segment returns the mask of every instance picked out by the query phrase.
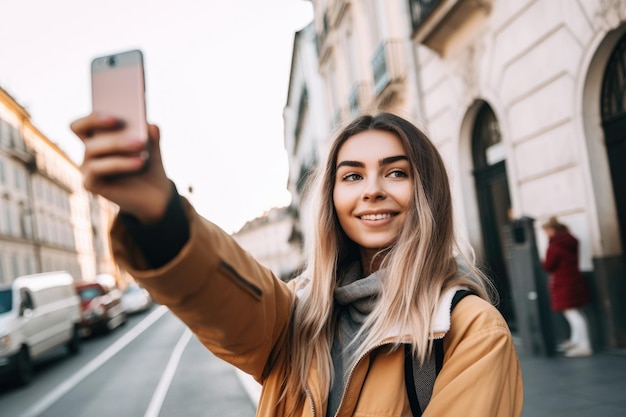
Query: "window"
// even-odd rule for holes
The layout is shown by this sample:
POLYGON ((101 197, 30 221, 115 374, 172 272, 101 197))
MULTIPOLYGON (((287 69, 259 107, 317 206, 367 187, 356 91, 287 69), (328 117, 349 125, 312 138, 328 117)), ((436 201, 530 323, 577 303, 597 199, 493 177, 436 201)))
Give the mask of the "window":
POLYGON ((19 166, 16 166, 14 170, 14 176, 15 174, 14 180, 16 189, 19 190, 25 190, 25 182, 23 172, 19 166))
POLYGON ((4 200, 6 203, 4 207, 5 224, 4 225, 4 232, 11 235, 14 233, 13 224, 13 208, 10 201, 6 200, 4 200))
POLYGON ((18 255, 17 254, 13 254, 11 257, 12 263, 12 269, 13 277, 15 278, 20 276, 20 271, 18 255))
POLYGON ((19 144, 19 134, 17 130, 14 126, 10 125, 9 128, 9 143, 11 147, 17 147, 19 144))
POLYGON ((7 289, 0 290, 0 314, 10 312, 12 309, 12 301, 13 293, 11 288, 7 288, 7 289))
POLYGON ((483 104, 477 115, 473 135, 474 138, 473 147, 475 165, 478 169, 493 165, 505 159, 505 151, 498 122, 494 113, 489 105, 483 104))
POLYGON ((613 52, 608 63, 603 83, 603 89, 601 107, 603 122, 626 115, 626 36, 619 43, 613 52))
POLYGON ((27 254, 23 259, 23 270, 25 273, 26 274, 30 274, 33 272, 30 267, 31 267, 31 264, 29 260, 29 256, 27 254))
POLYGON ((7 124, 4 120, 0 119, 0 144, 6 143, 7 141, 7 130, 6 130, 8 126, 7 124))
POLYGON ((1 158, 0 161, 0 184, 4 184, 6 181, 5 165, 3 160, 1 158))
POLYGON ((24 238, 32 238, 32 231, 33 233, 32 224, 32 212, 30 208, 26 206, 22 201, 19 206, 20 212, 20 220, 21 236, 24 238))
POLYGON ((23 288, 21 291, 22 307, 21 305, 20 309, 24 308, 33 309, 35 308, 32 297, 29 291, 23 288))
POLYGON ((28 270, 30 274, 35 273, 37 272, 36 267, 36 263, 34 255, 28 257, 28 270))

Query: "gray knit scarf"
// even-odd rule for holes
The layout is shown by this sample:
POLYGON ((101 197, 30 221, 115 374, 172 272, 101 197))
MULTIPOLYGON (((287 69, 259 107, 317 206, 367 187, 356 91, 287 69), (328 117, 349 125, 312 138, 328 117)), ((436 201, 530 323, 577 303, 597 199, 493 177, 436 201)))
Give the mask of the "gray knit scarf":
POLYGON ((380 292, 380 272, 376 272, 363 279, 360 264, 356 261, 339 280, 340 286, 336 288, 334 293, 335 307, 338 311, 337 329, 331 350, 331 355, 334 368, 334 377, 328 399, 327 417, 332 417, 338 409, 347 380, 349 367, 355 351, 361 344, 365 336, 361 334, 358 341, 354 340, 365 320, 374 307, 377 297, 380 292))

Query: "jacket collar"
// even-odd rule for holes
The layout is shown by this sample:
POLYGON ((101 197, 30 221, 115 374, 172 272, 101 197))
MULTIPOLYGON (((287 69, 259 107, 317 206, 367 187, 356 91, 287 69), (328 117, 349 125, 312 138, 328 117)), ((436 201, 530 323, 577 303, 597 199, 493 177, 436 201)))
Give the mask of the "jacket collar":
POLYGON ((431 330, 434 337, 435 338, 443 337, 450 330, 451 322, 451 313, 452 301, 456 292, 467 288, 463 286, 455 286, 446 290, 442 295, 431 322, 431 330))

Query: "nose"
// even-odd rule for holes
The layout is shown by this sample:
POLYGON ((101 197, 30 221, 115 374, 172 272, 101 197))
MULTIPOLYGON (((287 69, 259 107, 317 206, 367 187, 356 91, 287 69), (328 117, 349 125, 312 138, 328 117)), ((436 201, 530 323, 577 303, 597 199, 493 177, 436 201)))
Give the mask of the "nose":
POLYGON ((364 187, 362 197, 365 200, 381 200, 385 198, 386 194, 382 185, 379 178, 372 178, 364 181, 364 187))

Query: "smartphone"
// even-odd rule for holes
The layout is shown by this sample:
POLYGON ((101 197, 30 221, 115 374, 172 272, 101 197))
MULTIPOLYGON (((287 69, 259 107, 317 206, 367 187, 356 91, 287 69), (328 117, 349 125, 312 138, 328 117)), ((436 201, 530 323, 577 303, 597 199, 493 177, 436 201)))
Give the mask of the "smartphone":
POLYGON ((139 139, 148 142, 148 134, 146 114, 145 85, 143 54, 140 50, 132 50, 95 58, 91 61, 92 107, 93 112, 115 116, 122 122, 122 128, 110 133, 112 135, 135 140, 139 139))

